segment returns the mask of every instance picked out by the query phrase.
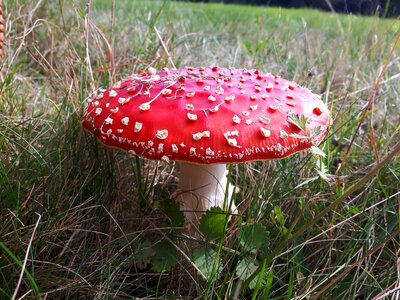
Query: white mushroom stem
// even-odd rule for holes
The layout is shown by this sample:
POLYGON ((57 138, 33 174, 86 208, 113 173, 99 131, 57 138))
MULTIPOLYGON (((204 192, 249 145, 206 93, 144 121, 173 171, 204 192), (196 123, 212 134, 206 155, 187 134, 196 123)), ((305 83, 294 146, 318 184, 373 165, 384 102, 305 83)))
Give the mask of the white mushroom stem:
POLYGON ((181 209, 184 213, 187 221, 196 225, 198 224, 201 217, 204 212, 213 207, 219 207, 224 211, 228 211, 230 206, 230 212, 236 213, 237 210, 232 198, 234 186, 229 184, 228 191, 226 191, 228 180, 227 176, 228 172, 225 164, 217 164, 205 165, 186 163, 181 163, 180 166, 179 189, 178 202, 180 203, 181 209))

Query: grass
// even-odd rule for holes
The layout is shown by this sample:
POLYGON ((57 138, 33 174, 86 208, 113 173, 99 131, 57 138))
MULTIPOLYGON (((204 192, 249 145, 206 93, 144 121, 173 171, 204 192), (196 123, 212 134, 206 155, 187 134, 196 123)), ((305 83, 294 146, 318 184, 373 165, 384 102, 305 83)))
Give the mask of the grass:
POLYGON ((400 104, 400 65, 397 40, 400 29, 398 20, 327 14, 315 11, 213 4, 194 4, 169 1, 37 1, 7 1, 3 2, 7 21, 7 56, 0 69, 0 299, 109 299, 159 298, 322 299, 398 299, 399 288, 400 166, 399 160, 400 104), (241 213, 225 226, 224 218, 214 228, 206 225, 216 214, 210 211, 204 221, 205 235, 214 239, 194 243, 198 249, 190 252, 180 231, 181 217, 172 198, 176 185, 174 164, 148 162, 99 145, 94 138, 83 132, 80 122, 85 98, 98 86, 105 87, 144 68, 171 66, 171 59, 177 67, 188 65, 212 65, 257 68, 295 80, 321 94, 332 110, 333 126, 321 147, 327 156, 318 160, 306 152, 281 161, 251 163, 231 166, 231 181, 241 189, 234 197, 241 213), (155 29, 159 31, 170 56, 164 51, 155 29), (386 63, 386 68, 376 88, 377 80, 386 63))

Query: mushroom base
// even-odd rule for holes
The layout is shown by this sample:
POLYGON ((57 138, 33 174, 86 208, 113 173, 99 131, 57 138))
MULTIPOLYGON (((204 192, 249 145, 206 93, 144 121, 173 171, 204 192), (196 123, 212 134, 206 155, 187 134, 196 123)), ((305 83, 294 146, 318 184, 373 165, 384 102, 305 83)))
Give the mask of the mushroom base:
POLYGON ((184 213, 187 221, 195 225, 199 224, 202 214, 209 209, 213 207, 219 207, 224 211, 228 211, 236 213, 237 209, 232 199, 232 197, 234 186, 228 184, 227 178, 228 172, 225 164, 218 164, 204 165, 185 163, 180 163, 179 194, 177 198, 182 210, 184 213))

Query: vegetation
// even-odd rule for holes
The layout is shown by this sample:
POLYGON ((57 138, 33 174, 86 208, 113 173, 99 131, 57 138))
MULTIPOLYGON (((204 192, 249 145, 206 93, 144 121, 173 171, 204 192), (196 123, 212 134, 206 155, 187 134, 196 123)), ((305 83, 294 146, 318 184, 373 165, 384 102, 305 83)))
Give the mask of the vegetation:
POLYGON ((124 299, 147 298, 332 299, 395 299, 399 292, 398 270, 400 217, 400 164, 399 159, 400 101, 399 21, 335 15, 315 11, 162 1, 95 0, 43 1, 5 0, 3 4, 7 23, 7 57, 0 67, 0 299, 124 299), (230 166, 230 181, 241 189, 234 196, 240 212, 229 223, 218 208, 207 212, 199 225, 205 240, 191 240, 181 232, 182 216, 173 197, 176 181, 174 164, 150 162, 104 147, 83 131, 80 122, 85 98, 96 88, 105 87, 142 69, 171 67, 173 62, 177 67, 188 65, 213 65, 257 68, 292 79, 322 95, 332 109, 333 127, 320 147, 325 156, 304 153, 279 161, 266 161, 230 166))

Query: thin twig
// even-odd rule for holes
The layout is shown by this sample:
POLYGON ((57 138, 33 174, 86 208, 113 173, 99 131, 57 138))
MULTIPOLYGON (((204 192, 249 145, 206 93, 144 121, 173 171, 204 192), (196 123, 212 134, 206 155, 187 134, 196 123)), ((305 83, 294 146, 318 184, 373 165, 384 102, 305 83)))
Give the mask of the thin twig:
POLYGON ((164 50, 167 55, 170 62, 174 69, 175 68, 176 70, 176 67, 173 61, 165 44, 163 41, 161 36, 157 28, 154 25, 154 29, 161 44, 164 50))
POLYGON ((86 8, 84 21, 85 27, 85 44, 86 58, 85 58, 88 71, 88 75, 90 76, 90 84, 93 88, 90 90, 94 90, 94 87, 92 86, 94 83, 93 71, 92 70, 90 57, 89 50, 89 40, 90 32, 89 19, 91 3, 91 0, 87 0, 86 3, 86 8))

